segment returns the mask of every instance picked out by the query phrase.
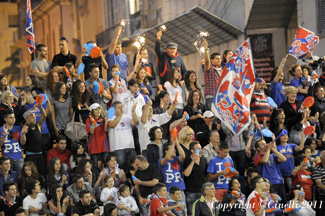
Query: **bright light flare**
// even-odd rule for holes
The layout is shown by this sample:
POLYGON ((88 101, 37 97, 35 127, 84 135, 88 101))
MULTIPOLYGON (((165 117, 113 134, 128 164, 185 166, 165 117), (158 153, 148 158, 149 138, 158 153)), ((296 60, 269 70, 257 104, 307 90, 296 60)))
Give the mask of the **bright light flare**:
POLYGON ((139 49, 141 46, 140 42, 137 41, 133 43, 133 46, 137 47, 139 49))
POLYGON ((166 31, 166 29, 167 29, 165 25, 163 25, 160 27, 160 31, 166 31))
POLYGON ((202 37, 208 37, 209 35, 209 33, 207 32, 200 32, 199 36, 202 37))
POLYGON ((125 22, 123 18, 120 24, 121 26, 125 26, 125 22))

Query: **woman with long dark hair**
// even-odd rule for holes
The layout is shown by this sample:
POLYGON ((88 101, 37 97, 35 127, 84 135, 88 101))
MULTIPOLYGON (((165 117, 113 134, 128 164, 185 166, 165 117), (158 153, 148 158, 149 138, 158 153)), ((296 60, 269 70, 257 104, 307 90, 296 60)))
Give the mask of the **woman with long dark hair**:
POLYGON ((36 76, 34 75, 27 75, 25 79, 25 86, 30 88, 33 96, 35 99, 37 95, 41 93, 44 93, 44 91, 41 87, 39 82, 36 76))
POLYGON ((70 95, 72 99, 72 105, 70 109, 70 113, 72 116, 74 112, 75 114, 75 121, 79 123, 79 114, 84 124, 89 117, 89 110, 88 103, 92 93, 91 92, 84 82, 85 81, 79 80, 77 80, 73 83, 70 95))
POLYGON ((62 184, 65 190, 68 187, 69 183, 69 176, 68 172, 63 172, 63 169, 62 164, 59 158, 53 157, 49 162, 47 179, 48 185, 48 194, 51 195, 52 191, 52 187, 57 184, 62 184))
MULTIPOLYGON (((56 136, 61 135, 59 134, 64 135, 64 131, 66 128, 67 124, 71 121, 70 108, 71 99, 69 96, 66 85, 62 82, 60 81, 55 84, 55 85, 53 93, 53 96, 50 102, 51 102, 53 114, 52 115, 52 119, 55 131, 54 131, 56 136)), ((67 139, 67 149, 71 150, 71 143, 70 139, 67 139)))
POLYGON ((228 184, 229 188, 228 192, 224 195, 222 203, 227 207, 223 210, 221 215, 228 216, 242 216, 246 215, 245 205, 246 201, 246 197, 245 196, 241 191, 241 185, 236 177, 232 177, 228 184))
POLYGON ((195 131, 195 135, 200 127, 200 126, 205 124, 203 116, 203 114, 206 110, 205 105, 199 102, 201 101, 202 96, 199 90, 191 90, 188 97, 188 103, 184 108, 183 112, 187 112, 189 116, 188 125, 189 126, 195 131))
POLYGON ((175 99, 176 93, 177 95, 177 103, 175 111, 179 117, 180 116, 184 107, 184 103, 182 97, 182 84, 179 78, 179 70, 173 67, 167 70, 167 80, 164 85, 164 86, 169 94, 170 96, 170 103, 172 103, 175 99))
POLYGON ((163 130, 163 128, 158 126, 153 126, 149 131, 150 142, 147 146, 147 155, 148 163, 151 164, 157 165, 159 160, 159 159, 163 157, 163 144, 168 140, 162 140, 163 130))
POLYGON ((79 162, 76 170, 76 174, 79 174, 83 176, 84 180, 85 181, 89 183, 89 184, 93 186, 96 181, 95 178, 97 177, 93 175, 92 161, 89 159, 84 158, 79 162))
POLYGON ((274 133, 275 133, 280 130, 285 129, 288 131, 288 130, 285 124, 285 113, 284 109, 280 108, 278 109, 273 110, 270 120, 270 130, 274 133))
POLYGON ((230 49, 226 49, 223 53, 223 59, 222 57, 221 67, 223 68, 226 64, 229 59, 233 54, 233 51, 230 49))
POLYGON ((69 204, 69 196, 67 196, 64 194, 64 190, 62 185, 60 184, 56 184, 52 189, 52 199, 48 202, 51 215, 60 215, 65 214, 68 208, 69 204))
POLYGON ((42 176, 38 173, 37 168, 33 162, 32 161, 28 161, 24 163, 22 170, 22 177, 20 181, 20 187, 21 193, 23 196, 28 195, 26 191, 25 190, 25 186, 27 182, 27 181, 34 180, 38 181, 40 183, 41 187, 44 187, 44 181, 42 176))
POLYGON ((71 146, 71 151, 72 155, 70 157, 70 166, 72 171, 75 172, 78 165, 81 160, 85 158, 86 159, 90 159, 90 156, 84 150, 84 145, 82 143, 76 142, 71 146))
POLYGON ((142 67, 140 67, 137 73, 136 78, 138 81, 140 85, 139 87, 140 92, 144 98, 146 103, 149 99, 149 98, 153 93, 153 91, 150 83, 147 77, 145 69, 142 67))
MULTIPOLYGON (((185 106, 188 102, 188 100, 189 92, 193 90, 197 90, 200 92, 201 96, 204 95, 203 89, 200 84, 197 83, 197 77, 196 72, 190 70, 186 72, 184 82, 185 80, 185 85, 182 86, 182 91, 183 89, 182 96, 184 103, 185 106)), ((200 99, 200 103, 203 104, 205 104, 205 100, 204 97, 201 97, 200 99)))

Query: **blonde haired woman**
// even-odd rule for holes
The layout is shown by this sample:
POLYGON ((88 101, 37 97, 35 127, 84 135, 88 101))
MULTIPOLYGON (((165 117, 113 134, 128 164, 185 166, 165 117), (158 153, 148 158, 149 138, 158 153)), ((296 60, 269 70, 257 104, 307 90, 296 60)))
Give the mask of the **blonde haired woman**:
POLYGON ((301 118, 302 112, 299 112, 299 111, 302 107, 302 102, 298 100, 297 100, 296 96, 297 98, 298 89, 292 86, 290 86, 285 88, 287 100, 281 103, 280 107, 278 108, 282 108, 284 110, 285 114, 285 125, 288 129, 289 132, 293 127, 301 118))
POLYGON ((15 102, 14 101, 14 94, 10 91, 7 90, 2 93, 0 107, 0 127, 4 125, 5 121, 4 120, 4 116, 5 112, 11 110, 14 112, 16 120, 14 124, 19 126, 20 125, 22 124, 24 120, 23 115, 26 110, 24 106, 26 102, 26 100, 25 99, 21 101, 21 106, 20 106, 15 102))
MULTIPOLYGON (((182 128, 178 134, 178 136, 179 142, 185 153, 188 158, 191 154, 191 150, 190 152, 189 146, 192 141, 192 139, 194 135, 194 130, 188 126, 184 126, 186 127, 182 128)), ((178 156, 178 152, 176 149, 176 153, 178 156)))

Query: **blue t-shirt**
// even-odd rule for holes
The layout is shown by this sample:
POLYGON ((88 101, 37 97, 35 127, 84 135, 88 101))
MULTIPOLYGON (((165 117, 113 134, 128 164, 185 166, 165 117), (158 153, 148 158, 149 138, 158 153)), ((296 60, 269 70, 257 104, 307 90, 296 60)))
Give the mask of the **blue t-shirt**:
MULTIPOLYGON (((230 157, 226 157, 225 159, 222 159, 218 156, 217 156, 210 160, 207 172, 214 174, 224 170, 229 167, 230 169, 230 167, 234 168, 233 161, 230 157)), ((231 178, 227 178, 223 175, 221 175, 213 181, 212 180, 213 185, 214 183, 215 189, 224 189, 228 190, 229 187, 228 184, 231 178)))
POLYGON ((121 70, 121 72, 120 77, 125 78, 126 78, 127 74, 127 70, 128 62, 127 56, 123 53, 122 53, 118 56, 114 53, 111 55, 110 55, 107 50, 106 56, 105 54, 105 59, 108 64, 109 64, 109 68, 107 71, 107 79, 108 81, 112 79, 111 68, 113 64, 117 64, 120 66, 121 70))
MULTIPOLYGON (((6 137, 4 141, 4 143, 1 147, 2 151, 2 155, 5 156, 9 157, 11 159, 16 160, 23 159, 22 151, 20 146, 19 144, 19 140, 22 134, 21 131, 21 127, 19 126, 14 125, 11 131, 8 130, 8 134, 9 133, 6 137), (9 138, 12 137, 11 139, 9 138)), ((0 134, 4 133, 3 132, 3 127, 0 127, 0 134)))
POLYGON ((277 145, 277 150, 287 158, 286 162, 281 163, 278 165, 282 176, 291 176, 291 171, 295 168, 294 163, 294 153, 293 155, 294 150, 297 145, 295 144, 286 144, 285 146, 279 145, 277 145))
MULTIPOLYGON (((290 86, 293 86, 297 88, 300 86, 302 88, 304 87, 300 81, 298 79, 294 78, 290 81, 290 86)), ((304 100, 305 96, 306 95, 298 92, 297 95, 296 99, 302 101, 304 100)))
POLYGON ((279 80, 276 84, 272 79, 271 86, 271 91, 272 89, 271 94, 273 99, 277 105, 279 107, 284 100, 285 102, 285 96, 286 98, 285 92, 287 91, 285 91, 283 83, 279 82, 279 80))
POLYGON ((181 156, 178 156, 173 159, 174 160, 169 160, 166 164, 165 166, 161 166, 160 162, 163 158, 160 159, 158 163, 158 165, 163 175, 163 182, 166 186, 168 193, 172 186, 178 186, 182 191, 186 189, 184 179, 182 175, 182 167, 180 162, 179 161, 179 157, 181 156))
POLYGON ((263 154, 256 153, 254 157, 254 163, 259 173, 260 174, 261 174, 263 178, 267 178, 269 180, 271 185, 278 184, 283 184, 282 176, 278 166, 278 159, 274 153, 271 153, 268 160, 266 164, 259 164, 259 160, 263 157, 263 154))
MULTIPOLYGON (((41 119, 42 115, 41 108, 38 106, 34 111, 36 118, 36 122, 37 122, 41 119)), ((42 125, 42 129, 41 133, 44 134, 48 134, 49 132, 48 128, 47 123, 45 120, 44 123, 42 125)), ((33 109, 33 108, 35 104, 35 102, 31 104, 27 104, 26 102, 25 106, 26 110, 33 109)), ((47 103, 43 104, 43 108, 46 109, 47 109, 47 104, 45 104, 47 103)))

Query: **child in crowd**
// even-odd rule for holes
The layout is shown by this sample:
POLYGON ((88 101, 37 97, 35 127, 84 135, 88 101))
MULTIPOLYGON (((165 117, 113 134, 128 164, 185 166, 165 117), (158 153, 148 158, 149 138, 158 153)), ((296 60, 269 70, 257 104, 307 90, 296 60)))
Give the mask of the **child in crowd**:
MULTIPOLYGON (((299 155, 295 157, 295 163, 296 167, 292 172, 293 179, 292 180, 292 185, 293 187, 297 185, 299 185, 303 187, 305 192, 305 199, 308 200, 312 200, 312 185, 313 187, 312 173, 306 169, 308 169, 308 167, 309 161, 305 161, 305 156, 303 155, 299 155)), ((306 150, 308 150, 307 147, 306 150)))
POLYGON ((317 148, 317 147, 316 140, 317 139, 312 138, 307 138, 306 141, 306 146, 309 145, 311 150, 311 160, 313 163, 314 164, 316 158, 320 156, 320 151, 315 149, 317 148))
MULTIPOLYGON (((181 202, 182 192, 180 188, 176 186, 172 186, 174 187, 171 187, 169 192, 171 197, 171 199, 167 201, 168 205, 168 206, 172 206, 176 205, 181 202)), ((187 214, 187 212, 185 206, 181 209, 182 208, 172 209, 171 211, 174 215, 179 216, 186 216, 187 214)))
POLYGON ((152 199, 150 203, 150 216, 165 216, 166 214, 169 215, 174 215, 170 210, 178 208, 182 209, 184 205, 181 203, 176 204, 178 205, 174 205, 169 207, 166 199, 167 193, 168 193, 165 184, 161 183, 157 183, 153 188, 153 191, 155 194, 152 199))
POLYGON ((114 186, 114 180, 112 176, 107 176, 104 181, 106 186, 101 192, 100 201, 103 202, 104 207, 107 203, 115 203, 117 199, 117 190, 114 186))
POLYGON ((134 198, 130 195, 130 188, 128 185, 124 184, 120 186, 118 191, 121 196, 120 195, 117 201, 116 200, 116 205, 118 209, 118 216, 124 216, 133 215, 139 213, 139 209, 134 198))

